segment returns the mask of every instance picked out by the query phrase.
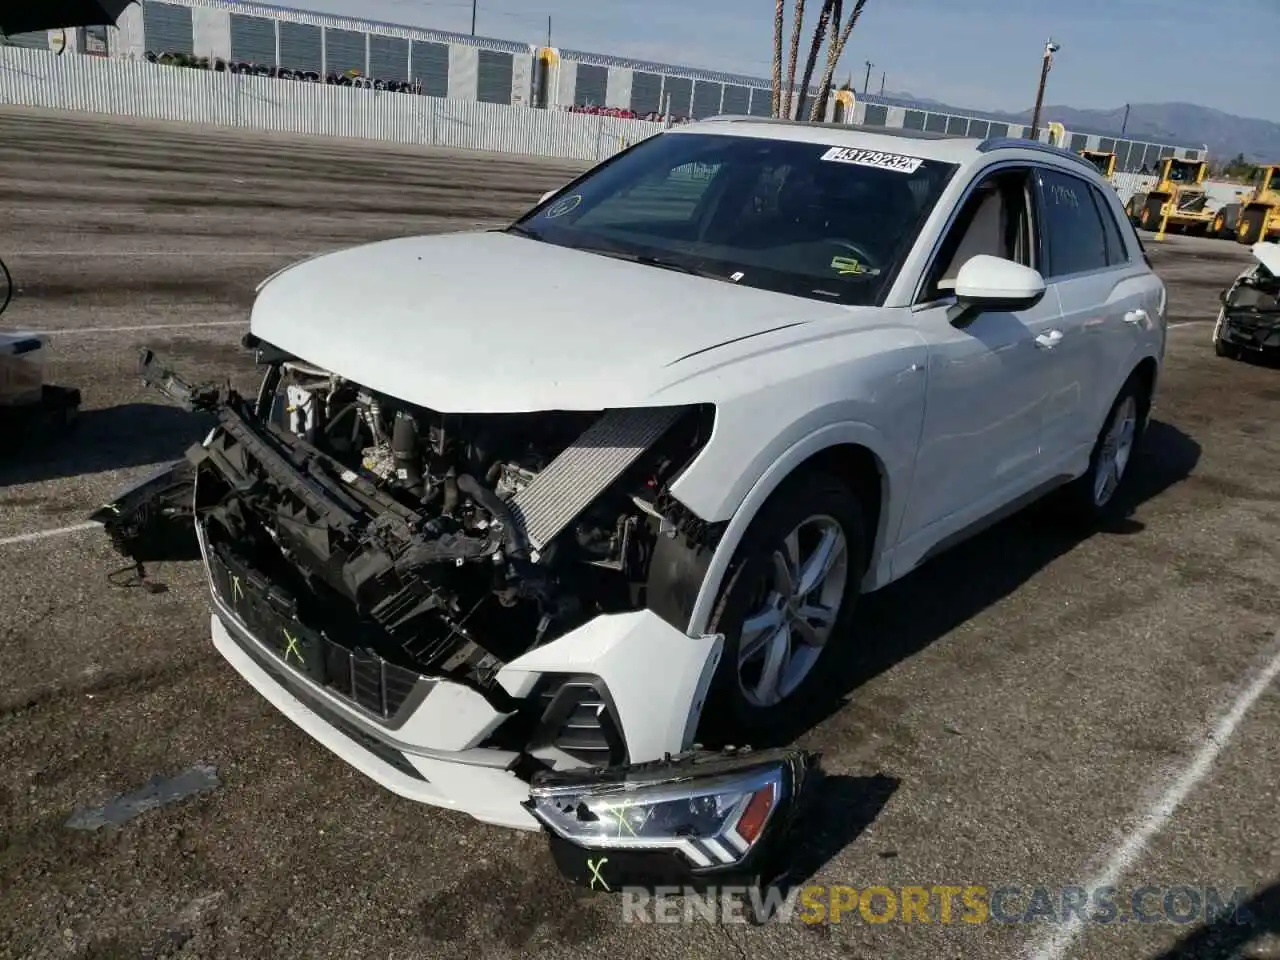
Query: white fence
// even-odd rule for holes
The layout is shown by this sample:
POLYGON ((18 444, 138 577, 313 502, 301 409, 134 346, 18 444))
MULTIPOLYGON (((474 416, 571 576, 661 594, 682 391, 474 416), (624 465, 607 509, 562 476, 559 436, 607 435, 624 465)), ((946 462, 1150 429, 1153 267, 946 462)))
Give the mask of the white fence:
POLYGON ((528 154, 589 161, 602 160, 628 145, 661 131, 662 124, 626 119, 483 103, 157 65, 149 62, 67 54, 63 56, 32 49, 0 46, 0 103, 260 130, 368 139, 398 143, 528 154))

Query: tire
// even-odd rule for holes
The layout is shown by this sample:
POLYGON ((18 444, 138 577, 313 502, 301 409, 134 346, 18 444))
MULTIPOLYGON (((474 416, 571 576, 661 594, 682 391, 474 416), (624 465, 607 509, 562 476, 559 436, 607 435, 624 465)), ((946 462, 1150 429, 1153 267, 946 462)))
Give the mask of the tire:
POLYGON ((1254 209, 1245 211, 1241 216, 1237 231, 1237 239, 1239 243, 1252 246, 1261 240, 1267 211, 1254 209))
POLYGON ((710 745, 759 743, 786 737, 807 715, 806 709, 822 699, 823 688, 830 678, 833 653, 846 636, 866 564, 867 548, 863 511, 857 497, 846 485, 825 473, 802 473, 784 482, 752 522, 733 557, 707 630, 725 636, 721 659, 709 691, 698 733, 699 742, 710 745), (784 562, 786 545, 797 529, 801 572, 823 536, 835 536, 836 559, 827 577, 810 594, 835 610, 826 629, 795 616, 803 609, 794 595, 788 601, 787 579, 795 580, 796 561, 784 562), (774 653, 780 656, 779 682, 771 697, 764 671, 774 653), (743 628, 754 619, 770 625, 777 643, 768 643, 768 630, 755 632, 761 642, 746 650, 753 632, 743 628), (820 642, 815 645, 801 640, 807 634, 820 642), (799 624, 809 622, 808 631, 799 624))
POLYGON ((1240 350, 1237 346, 1226 342, 1216 337, 1213 342, 1214 350, 1216 356, 1226 358, 1233 360, 1239 360, 1241 355, 1240 350))
POLYGON ((1087 471, 1064 488, 1064 502, 1072 514, 1087 521, 1098 522, 1113 519, 1120 511, 1124 493, 1131 477, 1133 460, 1146 429, 1150 398, 1136 377, 1131 376, 1117 396, 1110 409, 1094 445, 1087 471), (1121 445, 1119 450, 1113 449, 1112 442, 1119 440, 1121 445), (1104 474, 1110 474, 1111 482, 1104 484, 1104 474))
POLYGON ((1163 201, 1158 198, 1147 198, 1140 215, 1140 226, 1151 232, 1158 232, 1162 216, 1163 201))

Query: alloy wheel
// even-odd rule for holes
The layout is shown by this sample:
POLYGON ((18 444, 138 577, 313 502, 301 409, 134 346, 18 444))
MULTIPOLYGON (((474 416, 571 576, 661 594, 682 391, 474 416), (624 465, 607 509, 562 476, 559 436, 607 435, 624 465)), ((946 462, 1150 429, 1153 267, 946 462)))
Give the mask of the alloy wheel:
POLYGON ((1098 457, 1095 471, 1093 492, 1095 506, 1102 507, 1109 502, 1122 481, 1133 451, 1137 425, 1137 404, 1134 396, 1128 395, 1117 406, 1108 425, 1098 457))
POLYGON ((756 601, 742 624, 737 672, 740 689, 746 701, 756 708, 773 707, 795 692, 808 676, 826 644, 844 602, 849 566, 849 546, 841 525, 829 515, 812 516, 796 526, 775 548, 756 601))

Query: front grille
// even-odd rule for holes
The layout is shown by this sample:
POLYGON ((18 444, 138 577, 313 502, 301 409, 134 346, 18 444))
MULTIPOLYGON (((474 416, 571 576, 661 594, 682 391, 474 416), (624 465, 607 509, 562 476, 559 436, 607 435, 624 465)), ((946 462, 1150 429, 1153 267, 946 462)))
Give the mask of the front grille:
POLYGON ((248 640, 240 629, 233 624, 228 624, 228 632, 232 639, 263 669, 272 675, 275 680, 326 722, 355 743, 410 778, 422 781, 426 779, 402 752, 341 716, 331 707, 307 689, 283 667, 279 659, 264 653, 248 640))
POLYGON ((281 662, 380 719, 390 722, 417 691, 423 692, 432 682, 411 670, 388 661, 372 651, 351 649, 335 642, 298 620, 295 600, 233 554, 223 544, 213 544, 209 552, 210 572, 213 590, 258 642, 274 654, 281 662))

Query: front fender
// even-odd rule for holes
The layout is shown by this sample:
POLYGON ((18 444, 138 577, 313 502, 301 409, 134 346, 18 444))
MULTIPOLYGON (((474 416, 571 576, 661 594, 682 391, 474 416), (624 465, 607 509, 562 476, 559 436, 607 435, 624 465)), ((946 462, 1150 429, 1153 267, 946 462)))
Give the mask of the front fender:
POLYGON ((897 489, 906 487, 895 480, 895 467, 903 468, 901 453, 896 453, 880 431, 864 422, 848 421, 829 424, 806 435, 791 445, 766 468, 751 486, 729 521, 714 551, 695 601, 688 628, 689 635, 696 636, 705 633, 721 584, 734 554, 756 514, 767 499, 798 466, 822 450, 842 444, 854 444, 867 448, 874 456, 881 471, 882 491, 882 507, 879 527, 870 558, 870 569, 874 571, 886 546, 886 532, 896 530, 901 513, 902 497, 897 496, 897 489))

